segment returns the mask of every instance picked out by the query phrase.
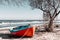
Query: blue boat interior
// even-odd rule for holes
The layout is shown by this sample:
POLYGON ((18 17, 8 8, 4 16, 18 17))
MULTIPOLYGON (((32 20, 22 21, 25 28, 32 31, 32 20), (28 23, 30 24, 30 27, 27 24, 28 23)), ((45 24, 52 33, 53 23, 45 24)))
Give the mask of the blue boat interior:
POLYGON ((30 28, 30 25, 21 25, 23 26, 19 26, 15 28, 12 28, 14 29, 9 31, 11 32, 15 32, 20 31, 25 29, 30 28))

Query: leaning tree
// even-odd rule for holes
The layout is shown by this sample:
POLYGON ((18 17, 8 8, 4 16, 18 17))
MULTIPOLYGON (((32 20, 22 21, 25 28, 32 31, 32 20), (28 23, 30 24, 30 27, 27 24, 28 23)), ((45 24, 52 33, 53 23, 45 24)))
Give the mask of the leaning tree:
POLYGON ((60 5, 60 0, 29 0, 30 2, 30 7, 31 5, 32 9, 37 8, 41 10, 47 14, 48 14, 47 17, 49 14, 49 20, 47 21, 49 21, 47 29, 49 31, 53 31, 53 25, 52 27, 53 23, 53 20, 59 15, 60 11, 59 9, 60 5))

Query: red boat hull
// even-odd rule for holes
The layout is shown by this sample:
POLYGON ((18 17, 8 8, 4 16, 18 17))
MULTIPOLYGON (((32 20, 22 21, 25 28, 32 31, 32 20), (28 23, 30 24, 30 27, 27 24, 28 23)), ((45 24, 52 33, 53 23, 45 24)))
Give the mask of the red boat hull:
POLYGON ((17 36, 33 36, 35 32, 35 27, 33 27, 23 30, 21 30, 16 32, 12 32, 11 34, 17 36))

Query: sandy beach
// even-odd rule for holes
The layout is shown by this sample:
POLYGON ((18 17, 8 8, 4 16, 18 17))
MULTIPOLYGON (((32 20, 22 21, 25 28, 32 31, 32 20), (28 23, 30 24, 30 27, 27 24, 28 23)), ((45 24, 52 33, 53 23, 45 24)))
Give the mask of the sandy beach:
POLYGON ((35 32, 34 36, 32 37, 26 37, 20 38, 22 37, 17 37, 11 36, 11 35, 8 29, 3 29, 5 30, 0 30, 0 40, 60 40, 60 31, 52 32, 35 32))

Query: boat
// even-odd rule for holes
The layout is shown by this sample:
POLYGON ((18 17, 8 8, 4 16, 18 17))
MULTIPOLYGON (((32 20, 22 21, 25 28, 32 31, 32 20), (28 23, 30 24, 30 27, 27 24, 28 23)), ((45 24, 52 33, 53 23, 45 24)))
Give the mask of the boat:
POLYGON ((11 31, 10 29, 11 34, 15 36, 19 36, 26 37, 24 36, 31 37, 34 35, 35 31, 35 27, 34 26, 30 26, 30 24, 26 25, 19 26, 17 27, 12 29, 11 31))

